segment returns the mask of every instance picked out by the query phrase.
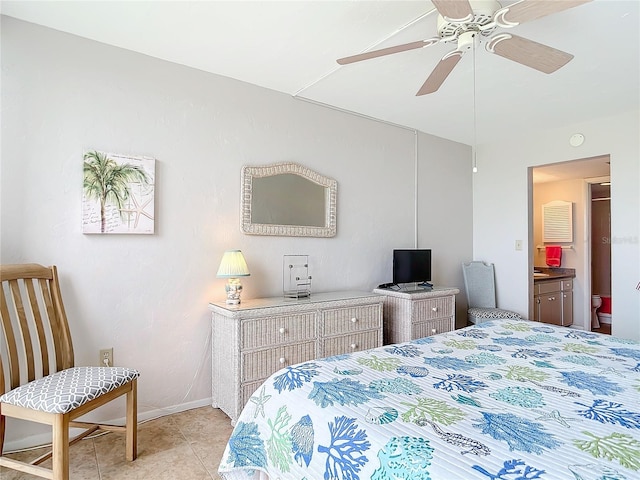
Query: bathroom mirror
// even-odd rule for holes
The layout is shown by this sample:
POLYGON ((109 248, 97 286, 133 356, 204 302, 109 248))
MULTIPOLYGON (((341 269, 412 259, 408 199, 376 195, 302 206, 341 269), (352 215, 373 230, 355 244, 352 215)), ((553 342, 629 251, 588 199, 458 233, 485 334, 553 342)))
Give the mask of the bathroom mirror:
POLYGON ((264 235, 322 237, 331 237, 336 235, 336 208, 337 186, 336 180, 322 175, 296 163, 278 163, 264 166, 246 166, 242 167, 241 226, 242 232, 247 234, 264 235))

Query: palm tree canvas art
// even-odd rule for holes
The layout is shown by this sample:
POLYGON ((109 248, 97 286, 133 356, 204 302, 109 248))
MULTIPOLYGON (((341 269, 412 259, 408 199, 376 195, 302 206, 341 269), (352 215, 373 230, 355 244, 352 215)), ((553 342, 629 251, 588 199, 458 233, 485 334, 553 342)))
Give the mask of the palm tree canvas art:
POLYGON ((84 154, 83 177, 83 233, 121 233, 154 234, 154 203, 155 159, 143 157, 135 157, 92 151, 88 151, 84 154))

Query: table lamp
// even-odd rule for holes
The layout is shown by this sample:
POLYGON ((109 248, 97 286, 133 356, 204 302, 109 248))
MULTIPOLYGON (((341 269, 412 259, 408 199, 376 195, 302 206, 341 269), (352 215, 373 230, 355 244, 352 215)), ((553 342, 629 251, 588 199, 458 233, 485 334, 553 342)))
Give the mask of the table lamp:
POLYGON ((225 286, 226 296, 227 294, 226 304, 236 305, 240 303, 240 298, 242 287, 239 277, 250 275, 246 262, 240 250, 229 250, 224 253, 217 274, 217 278, 228 278, 228 282, 225 286))

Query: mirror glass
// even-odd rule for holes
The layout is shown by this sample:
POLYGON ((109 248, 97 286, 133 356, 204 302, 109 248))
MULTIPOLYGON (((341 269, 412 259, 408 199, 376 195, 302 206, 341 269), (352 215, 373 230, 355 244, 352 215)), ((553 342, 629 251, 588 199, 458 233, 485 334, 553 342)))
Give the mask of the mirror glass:
POLYGON ((330 237, 336 235, 336 204, 337 182, 296 163, 281 163, 267 166, 245 166, 242 170, 242 183, 241 228, 244 233, 263 235, 330 237))

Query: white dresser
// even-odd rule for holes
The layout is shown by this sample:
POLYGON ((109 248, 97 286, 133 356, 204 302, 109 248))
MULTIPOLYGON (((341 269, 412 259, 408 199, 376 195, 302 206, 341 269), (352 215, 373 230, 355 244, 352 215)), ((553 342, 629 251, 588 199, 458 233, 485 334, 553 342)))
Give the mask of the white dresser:
POLYGON ((430 290, 408 292, 386 289, 374 289, 374 293, 384 295, 384 344, 399 343, 436 334, 455 330, 455 295, 459 293, 459 289, 448 287, 435 287, 430 290))
POLYGON ((382 346, 383 336, 382 325, 383 297, 374 293, 360 292, 332 292, 313 294, 307 299, 289 299, 281 297, 247 300, 238 305, 227 305, 223 302, 209 304, 212 316, 212 406, 223 410, 235 423, 242 409, 253 393, 269 375, 286 366, 319 358, 382 346))

